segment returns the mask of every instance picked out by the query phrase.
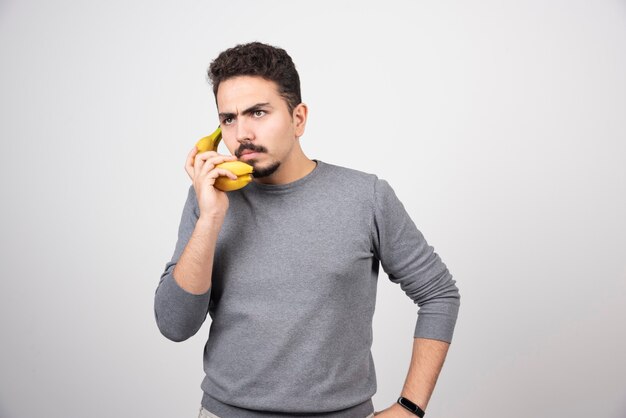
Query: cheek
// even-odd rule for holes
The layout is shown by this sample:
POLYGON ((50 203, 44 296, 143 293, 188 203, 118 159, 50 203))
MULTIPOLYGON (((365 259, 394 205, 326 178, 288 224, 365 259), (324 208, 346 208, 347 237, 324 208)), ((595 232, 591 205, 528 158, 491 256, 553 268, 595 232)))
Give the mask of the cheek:
POLYGON ((235 150, 239 147, 239 143, 234 139, 234 137, 231 139, 230 137, 227 139, 223 137, 219 147, 218 148, 218 153, 223 154, 224 148, 228 150, 230 154, 234 155, 235 150))
POLYGON ((273 115, 274 117, 269 118, 265 121, 266 123, 261 124, 260 129, 266 134, 274 136, 283 136, 289 129, 290 125, 288 120, 285 120, 285 118, 279 115, 273 115))
POLYGON ((292 119, 291 119, 288 114, 281 117, 277 124, 277 129, 280 133, 278 134, 284 139, 292 139, 295 135, 296 132, 294 123, 292 119))

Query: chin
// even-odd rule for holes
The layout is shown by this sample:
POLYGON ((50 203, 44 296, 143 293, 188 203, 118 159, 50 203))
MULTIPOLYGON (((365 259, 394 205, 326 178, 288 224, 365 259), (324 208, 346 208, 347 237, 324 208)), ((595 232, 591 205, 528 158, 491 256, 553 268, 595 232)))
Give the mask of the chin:
POLYGON ((267 177, 273 174, 280 166, 280 162, 278 161, 273 162, 268 165, 264 167, 258 165, 257 161, 251 160, 246 163, 251 164, 254 170, 252 174, 253 178, 262 178, 267 177))

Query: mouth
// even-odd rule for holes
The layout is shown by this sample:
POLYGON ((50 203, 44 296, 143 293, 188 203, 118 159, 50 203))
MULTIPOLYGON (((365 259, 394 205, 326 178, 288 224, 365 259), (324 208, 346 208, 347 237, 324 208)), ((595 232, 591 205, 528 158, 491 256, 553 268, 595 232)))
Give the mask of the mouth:
POLYGON ((260 154, 259 152, 251 151, 244 151, 246 152, 242 152, 240 156, 240 159, 252 159, 259 155, 260 154))
POLYGON ((260 156, 261 153, 267 152, 266 148, 260 145, 248 143, 243 143, 234 153, 236 157, 242 160, 245 159, 252 159, 260 156))

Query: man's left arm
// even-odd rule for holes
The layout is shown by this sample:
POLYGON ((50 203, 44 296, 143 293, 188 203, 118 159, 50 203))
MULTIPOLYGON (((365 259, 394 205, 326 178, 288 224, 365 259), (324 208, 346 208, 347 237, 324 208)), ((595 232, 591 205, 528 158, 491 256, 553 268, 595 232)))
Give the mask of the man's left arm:
MULTIPOLYGON (((380 180, 376 184, 375 203, 376 210, 373 225, 374 248, 383 268, 391 281, 400 285, 402 289, 418 306, 418 316, 415 328, 412 358, 407 376, 401 395, 424 410, 428 404, 444 362, 453 334, 460 304, 460 295, 453 279, 445 264, 426 241, 387 182, 380 180)), ((377 414, 384 417, 417 417, 398 403, 377 414)))
MULTIPOLYGON (((449 343, 437 340, 421 338, 414 338, 411 362, 401 395, 417 405, 423 410, 425 410, 435 387, 436 382, 444 363, 447 352, 449 347, 449 343)), ((409 418, 417 416, 412 413, 395 402, 391 407, 374 414, 378 417, 405 417, 409 418)))

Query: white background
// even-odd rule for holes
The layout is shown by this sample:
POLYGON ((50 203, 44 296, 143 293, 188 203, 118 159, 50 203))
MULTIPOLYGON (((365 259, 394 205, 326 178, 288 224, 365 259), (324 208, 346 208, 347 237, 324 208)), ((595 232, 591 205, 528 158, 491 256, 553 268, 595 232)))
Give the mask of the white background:
MULTIPOLYGON (((586 416, 616 418, 626 417, 626 167, 626 2, 617 0, 519 1, 220 1, 0 1, 1 266, 0 295, 0 417, 196 417, 201 396, 202 350, 209 322, 191 340, 176 344, 159 335, 153 316, 153 295, 161 272, 171 256, 189 181, 183 167, 186 154, 198 138, 211 132, 217 123, 214 101, 204 70, 220 51, 239 43, 257 40, 284 47, 293 58, 301 75, 303 98, 310 108, 310 120, 301 144, 309 157, 370 172, 389 181, 420 229, 452 272, 462 293, 461 311, 449 356, 428 410, 428 416, 499 418, 586 416)), ((381 273, 374 328, 378 391, 373 400, 378 411, 392 404, 400 392, 409 362, 416 306, 381 273)))

